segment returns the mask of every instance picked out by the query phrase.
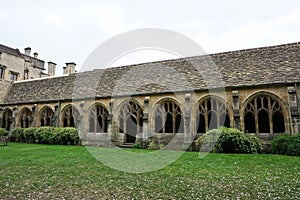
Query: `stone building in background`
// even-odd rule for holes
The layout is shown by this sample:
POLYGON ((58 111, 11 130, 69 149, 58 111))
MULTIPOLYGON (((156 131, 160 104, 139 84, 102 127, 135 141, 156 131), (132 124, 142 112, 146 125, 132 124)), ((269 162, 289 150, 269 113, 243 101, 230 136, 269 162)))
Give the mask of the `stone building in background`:
MULTIPOLYGON (((156 141, 156 143, 164 145, 171 141, 183 141, 190 140, 212 129, 222 126, 238 128, 246 133, 252 133, 266 141, 270 140, 279 133, 294 134, 299 132, 299 101, 298 97, 300 77, 300 42, 282 45, 250 49, 155 62, 75 73, 75 63, 68 63, 64 69, 65 75, 45 78, 10 82, 1 81, 0 116, 0 126, 10 130, 14 127, 55 126, 67 127, 72 126, 77 127, 82 140, 87 143, 94 143, 101 146, 111 141, 115 144, 120 145, 128 143, 156 141)), ((24 64, 26 59, 36 59, 22 53, 24 64)), ((10 65, 0 62, 7 70, 10 65)), ((20 76, 24 76, 24 72, 19 72, 20 76)), ((51 70, 53 65, 48 63, 51 70)))
POLYGON ((31 54, 31 49, 32 48, 28 47, 24 49, 24 53, 21 53, 18 49, 14 49, 0 44, 0 80, 9 81, 15 81, 31 79, 44 77, 49 75, 44 73, 45 68, 44 67, 44 61, 38 59, 38 53, 34 53, 32 57, 31 54))

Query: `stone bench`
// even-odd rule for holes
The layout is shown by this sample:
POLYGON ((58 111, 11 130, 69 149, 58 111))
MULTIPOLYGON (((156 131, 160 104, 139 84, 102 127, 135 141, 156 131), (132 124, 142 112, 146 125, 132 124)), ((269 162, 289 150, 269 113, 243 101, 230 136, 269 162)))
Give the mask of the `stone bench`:
POLYGON ((0 136, 0 143, 3 143, 4 146, 7 146, 8 138, 8 136, 0 136))

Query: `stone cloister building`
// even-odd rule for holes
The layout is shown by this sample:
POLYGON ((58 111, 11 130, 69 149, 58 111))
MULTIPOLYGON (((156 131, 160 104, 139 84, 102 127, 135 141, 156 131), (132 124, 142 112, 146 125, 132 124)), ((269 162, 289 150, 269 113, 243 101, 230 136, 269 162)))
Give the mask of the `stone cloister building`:
POLYGON ((182 141, 188 140, 211 129, 221 126, 238 128, 246 133, 252 133, 265 140, 269 140, 279 133, 294 134, 299 132, 299 101, 298 97, 300 77, 300 43, 289 44, 228 52, 185 58, 147 63, 104 69, 99 69, 60 76, 11 82, 0 82, 2 90, 0 101, 0 126, 10 130, 15 127, 53 126, 58 127, 77 127, 83 141, 91 143, 101 144, 110 141, 118 145, 140 141, 145 142, 151 138, 162 144, 168 143, 174 137, 182 141))

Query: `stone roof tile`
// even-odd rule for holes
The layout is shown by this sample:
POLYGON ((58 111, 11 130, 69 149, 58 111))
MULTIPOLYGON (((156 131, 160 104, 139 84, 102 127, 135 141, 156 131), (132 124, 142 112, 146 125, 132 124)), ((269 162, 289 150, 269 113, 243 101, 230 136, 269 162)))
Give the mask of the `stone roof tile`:
POLYGON ((66 76, 17 82, 12 85, 10 92, 6 98, 6 103, 9 104, 45 101, 55 101, 76 98, 87 98, 102 97, 124 95, 132 95, 171 92, 194 90, 204 90, 208 88, 227 87, 255 86, 259 85, 279 83, 288 83, 299 82, 300 78, 300 43, 293 43, 291 44, 251 49, 184 58, 164 61, 153 62, 105 69, 101 69, 73 74, 66 76))

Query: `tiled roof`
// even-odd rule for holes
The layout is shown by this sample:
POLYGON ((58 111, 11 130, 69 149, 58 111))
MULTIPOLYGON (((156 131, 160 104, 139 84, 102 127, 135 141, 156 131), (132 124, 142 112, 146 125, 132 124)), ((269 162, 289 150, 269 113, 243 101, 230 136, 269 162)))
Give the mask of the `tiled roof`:
POLYGON ((158 93, 194 90, 204 90, 208 88, 227 87, 234 87, 255 86, 269 84, 300 82, 300 42, 290 44, 220 53, 179 59, 146 63, 106 69, 98 69, 91 71, 74 74, 67 76, 49 78, 45 79, 16 82, 12 85, 11 90, 5 99, 7 104, 44 101, 53 101, 76 98, 101 97, 120 95, 132 95, 158 93))
POLYGON ((19 56, 22 54, 20 52, 19 49, 14 49, 10 47, 0 44, 0 52, 4 52, 12 55, 19 56))
POLYGON ((33 63, 34 63, 35 67, 36 67, 43 70, 45 69, 44 66, 44 61, 37 58, 35 58, 31 56, 29 56, 20 52, 19 49, 14 49, 10 47, 0 44, 0 52, 4 52, 8 54, 15 55, 13 56, 18 56, 24 58, 24 59, 33 63))

